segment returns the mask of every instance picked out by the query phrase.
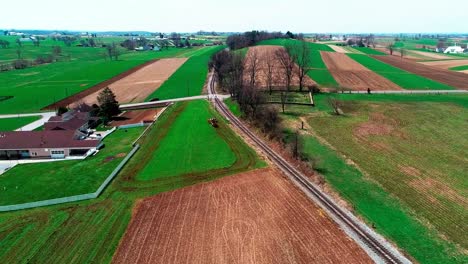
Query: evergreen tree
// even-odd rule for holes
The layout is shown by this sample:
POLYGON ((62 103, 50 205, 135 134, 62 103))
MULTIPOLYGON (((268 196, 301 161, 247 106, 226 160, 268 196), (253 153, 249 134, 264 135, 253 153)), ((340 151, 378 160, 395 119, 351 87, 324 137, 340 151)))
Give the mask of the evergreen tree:
POLYGON ((115 97, 114 93, 107 87, 103 91, 99 93, 97 100, 98 100, 99 108, 99 115, 105 124, 106 124, 110 121, 112 117, 117 115, 121 113, 120 109, 119 108, 119 104, 115 97))

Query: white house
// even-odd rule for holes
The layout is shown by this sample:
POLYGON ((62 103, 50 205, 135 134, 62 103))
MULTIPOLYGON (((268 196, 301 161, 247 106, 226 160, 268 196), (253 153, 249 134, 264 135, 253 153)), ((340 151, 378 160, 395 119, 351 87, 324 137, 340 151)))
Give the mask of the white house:
POLYGON ((449 47, 445 49, 444 53, 463 53, 464 51, 464 49, 459 46, 449 46, 449 47))

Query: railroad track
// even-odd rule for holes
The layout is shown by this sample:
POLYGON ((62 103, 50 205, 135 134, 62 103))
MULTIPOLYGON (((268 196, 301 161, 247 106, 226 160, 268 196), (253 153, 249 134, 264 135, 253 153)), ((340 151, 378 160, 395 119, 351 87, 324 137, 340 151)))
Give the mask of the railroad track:
MULTIPOLYGON (((316 198, 325 209, 338 219, 357 236, 359 240, 363 243, 379 257, 383 262, 388 263, 400 264, 401 263, 412 263, 400 254, 393 252, 385 245, 357 221, 350 216, 339 206, 325 194, 310 182, 301 172, 296 169, 274 151, 249 129, 235 116, 234 116, 226 106, 217 96, 212 96, 216 108, 235 126, 254 142, 282 171, 293 178, 299 184, 309 192, 312 196, 316 198)), ((209 85, 209 93, 215 95, 214 86, 214 79, 212 76, 209 85)))

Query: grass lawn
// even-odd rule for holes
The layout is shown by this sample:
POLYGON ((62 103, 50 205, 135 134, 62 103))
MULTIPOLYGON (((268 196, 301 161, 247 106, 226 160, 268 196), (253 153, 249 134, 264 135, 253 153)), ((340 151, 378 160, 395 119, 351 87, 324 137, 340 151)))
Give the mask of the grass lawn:
POLYGON ((19 128, 38 120, 42 117, 40 116, 27 116, 29 117, 24 117, 4 118, 0 118, 0 131, 13 131, 19 128))
POLYGON ((365 47, 355 47, 353 48, 365 54, 374 55, 387 55, 387 54, 377 50, 371 48, 365 47))
POLYGON ((307 154, 320 160, 318 171, 325 176, 326 181, 350 203, 356 211, 370 223, 375 224, 377 231, 387 236, 418 261, 422 263, 465 263, 468 259, 463 253, 467 246, 466 238, 467 226, 463 224, 468 216, 467 203, 467 185, 465 177, 468 141, 461 131, 467 131, 466 118, 468 114, 468 95, 433 95, 419 96, 409 95, 353 96, 339 95, 338 98, 346 101, 342 107, 346 116, 330 115, 331 110, 326 104, 326 95, 315 96, 318 109, 308 117, 308 123, 314 130, 303 133, 305 150, 307 154), (359 170, 352 166, 352 162, 358 165, 359 170), (342 157, 349 157, 351 163, 342 157))
POLYGON ((0 214, 0 259, 5 263, 20 263, 28 260, 32 263, 109 263, 120 240, 130 220, 134 203, 140 199, 163 192, 204 181, 213 180, 220 177, 241 172, 265 165, 249 147, 219 118, 220 122, 219 135, 228 143, 236 157, 236 162, 230 168, 208 171, 196 174, 181 175, 164 181, 160 179, 144 181, 135 180, 137 176, 150 160, 145 158, 151 155, 177 118, 183 111, 186 103, 180 103, 172 106, 164 112, 150 131, 139 141, 141 148, 129 162, 124 169, 99 198, 92 200, 74 203, 0 214))
POLYGON ((162 86, 151 94, 147 99, 147 102, 153 98, 158 98, 162 100, 167 99, 177 98, 200 95, 206 80, 208 72, 208 63, 212 55, 225 47, 223 46, 216 46, 214 47, 206 48, 189 58, 168 80, 164 82, 162 86))
POLYGON ((43 200, 88 193, 96 191, 105 179, 132 149, 131 143, 141 134, 144 128, 134 128, 125 130, 118 130, 104 139, 105 147, 96 155, 83 160, 62 161, 43 163, 17 165, 2 175, 0 175, 0 205, 16 204, 43 200))
MULTIPOLYGON (((327 68, 321 57, 320 51, 334 52, 334 50, 327 45, 323 44, 314 43, 306 42, 310 49, 310 63, 309 67, 312 69, 308 72, 308 76, 315 81, 320 85, 328 87, 334 87, 338 86, 337 82, 336 82, 331 74, 327 68)), ((297 40, 285 39, 274 39, 270 40, 262 41, 257 45, 269 45, 284 46, 288 44, 291 44, 299 42, 297 40)))
POLYGON ((350 57, 359 63, 371 70, 393 82, 398 85, 404 89, 412 89, 416 90, 421 89, 448 90, 452 90, 452 87, 420 76, 403 70, 392 66, 371 57, 367 55, 355 54, 346 54, 350 57))
POLYGON ((459 66, 450 68, 450 70, 457 71, 461 71, 468 70, 468 65, 462 65, 464 66, 459 66))

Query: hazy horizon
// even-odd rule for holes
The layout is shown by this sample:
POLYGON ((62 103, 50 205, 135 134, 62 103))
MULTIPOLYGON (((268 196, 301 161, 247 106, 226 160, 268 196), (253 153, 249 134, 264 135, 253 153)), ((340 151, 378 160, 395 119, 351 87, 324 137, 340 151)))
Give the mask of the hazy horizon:
POLYGON ((58 30, 103 32, 108 31, 188 32, 206 31, 229 32, 242 32, 254 29, 272 31, 286 31, 310 33, 381 33, 385 34, 398 33, 466 33, 467 29, 464 24, 468 2, 461 2, 444 15, 440 13, 441 6, 437 1, 417 0, 413 1, 397 0, 387 3, 376 5, 374 1, 364 0, 359 3, 341 0, 315 3, 304 0, 295 0, 277 3, 264 0, 253 1, 241 0, 229 4, 213 0, 188 1, 184 0, 169 2, 161 4, 147 0, 142 0, 135 3, 127 0, 117 2, 108 0, 98 1, 85 0, 67 3, 56 0, 45 0, 41 1, 30 1, 20 4, 10 1, 2 4, 2 10, 16 10, 17 12, 2 12, 1 29, 30 30, 58 30))

